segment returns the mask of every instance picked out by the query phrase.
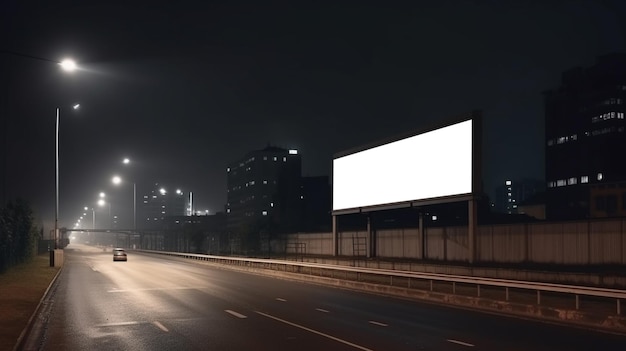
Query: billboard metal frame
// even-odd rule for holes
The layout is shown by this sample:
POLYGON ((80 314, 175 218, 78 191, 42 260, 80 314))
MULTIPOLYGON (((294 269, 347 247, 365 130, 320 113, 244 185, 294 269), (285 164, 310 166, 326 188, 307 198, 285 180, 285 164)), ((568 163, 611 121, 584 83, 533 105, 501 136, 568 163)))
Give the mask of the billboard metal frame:
POLYGON ((473 200, 482 193, 482 113, 478 109, 469 113, 453 117, 421 129, 397 135, 337 153, 333 157, 333 161, 338 158, 351 155, 360 152, 422 134, 423 134, 470 120, 472 121, 472 168, 471 172, 472 176, 471 192, 446 196, 405 201, 394 203, 390 203, 336 210, 331 211, 333 215, 338 215, 358 213, 364 213, 385 210, 412 207, 416 207, 437 204, 473 200))
POLYGON ((470 120, 472 121, 471 186, 471 192, 440 197, 420 199, 395 203, 380 204, 364 207, 337 210, 332 212, 333 251, 335 256, 339 256, 339 234, 337 230, 337 217, 342 214, 363 213, 367 215, 367 230, 366 245, 367 257, 376 257, 376 230, 371 225, 370 212, 401 208, 416 208, 419 232, 418 233, 419 249, 421 253, 421 258, 425 258, 425 248, 427 244, 424 229, 423 211, 420 207, 437 204, 468 201, 468 253, 467 258, 469 263, 473 263, 475 259, 475 236, 477 224, 477 199, 482 193, 482 113, 479 109, 468 113, 448 119, 443 122, 425 128, 382 140, 335 154, 333 161, 338 158, 421 134, 425 133, 470 120))

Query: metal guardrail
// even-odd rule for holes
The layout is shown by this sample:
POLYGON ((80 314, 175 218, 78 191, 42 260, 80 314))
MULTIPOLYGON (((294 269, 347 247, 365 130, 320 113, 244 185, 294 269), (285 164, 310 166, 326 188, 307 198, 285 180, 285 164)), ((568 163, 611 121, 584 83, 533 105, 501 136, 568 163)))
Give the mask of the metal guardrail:
MULTIPOLYGON (((354 273, 357 281, 364 280, 364 275, 384 277, 389 285, 394 285, 394 278, 407 279, 407 288, 416 288, 411 286, 411 281, 430 281, 430 291, 433 291, 433 282, 448 282, 452 284, 452 293, 456 294, 457 283, 476 286, 476 297, 481 297, 481 287, 496 287, 505 289, 505 300, 509 302, 510 290, 517 289, 536 292, 536 305, 541 305, 542 293, 557 293, 573 295, 576 309, 580 309, 580 296, 588 296, 607 299, 616 299, 616 314, 621 316, 621 300, 626 300, 626 290, 570 285, 489 278, 442 274, 367 268, 280 260, 246 258, 172 252, 145 250, 136 250, 142 252, 173 256, 235 266, 245 266, 251 268, 273 269, 297 273, 305 273, 305 268, 309 269, 309 274, 314 276, 314 269, 318 270, 318 276, 325 276, 322 271, 328 271, 332 278, 341 278, 341 274, 334 272, 354 273)), ((347 274, 343 274, 343 278, 348 279, 347 274)))

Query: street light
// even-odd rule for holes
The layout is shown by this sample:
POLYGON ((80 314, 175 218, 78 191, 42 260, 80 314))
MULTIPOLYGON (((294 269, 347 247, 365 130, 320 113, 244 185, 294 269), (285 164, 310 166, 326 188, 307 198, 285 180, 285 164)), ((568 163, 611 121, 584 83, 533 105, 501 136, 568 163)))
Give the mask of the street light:
MULTIPOLYGON (((95 230, 95 208, 91 208, 92 212, 92 229, 95 230)), ((89 209, 86 205, 84 208, 85 211, 88 211, 89 209)))
MULTIPOLYGON (((112 222, 111 217, 111 204, 110 202, 106 202, 103 198, 105 196, 101 196, 101 197, 98 201, 98 205, 102 207, 103 207, 108 204, 109 216, 109 221, 112 222)), ((108 225, 112 227, 111 223, 108 225)), ((101 193, 101 195, 103 194, 105 193, 101 193)))
MULTIPOLYGON (((136 231, 136 182, 133 182, 133 230, 136 231)), ((112 181, 115 185, 119 185, 122 181, 121 177, 117 176, 114 176, 112 180, 112 181)), ((130 159, 125 157, 122 161, 123 164, 128 165, 130 164, 130 159)))
POLYGON ((76 65, 75 61, 74 61, 70 59, 65 59, 59 63, 63 70, 70 72, 71 72, 77 69, 76 65))
MULTIPOLYGON (((58 250, 58 229, 59 207, 59 131, 60 113, 60 109, 58 106, 56 109, 56 121, 55 144, 55 165, 56 173, 55 171, 56 193, 55 218, 55 226, 54 230, 55 236, 55 244, 54 248, 58 250)), ((79 108, 80 104, 76 104, 71 107, 75 110, 79 108)), ((70 67, 70 64, 66 63, 64 67, 62 63, 61 65, 67 70, 66 66, 70 67)))
MULTIPOLYGON (((133 230, 136 230, 136 184, 137 183, 133 182, 133 230)), ((112 182, 114 185, 118 185, 122 183, 122 178, 118 176, 113 176, 112 178, 112 182)), ((129 162, 125 162, 123 163, 127 163, 129 162)), ((125 161, 127 160, 126 158, 125 161)))

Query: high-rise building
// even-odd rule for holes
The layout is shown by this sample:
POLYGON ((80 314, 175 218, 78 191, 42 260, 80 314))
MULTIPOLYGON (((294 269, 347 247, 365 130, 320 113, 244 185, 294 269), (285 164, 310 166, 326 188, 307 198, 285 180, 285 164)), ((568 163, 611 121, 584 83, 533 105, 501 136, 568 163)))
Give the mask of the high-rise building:
POLYGON ((179 189, 170 189, 157 183, 149 188, 140 190, 141 197, 137 200, 137 229, 157 229, 162 227, 166 217, 178 216, 182 216, 186 215, 188 206, 187 203, 188 197, 179 189))
MULTIPOLYGON (((545 126, 546 140, 545 167, 547 187, 546 192, 546 215, 548 219, 570 219, 585 218, 598 215, 596 210, 592 211, 592 202, 605 203, 606 197, 620 196, 618 192, 609 195, 606 191, 597 191, 593 195, 591 190, 607 184, 619 184, 626 181, 626 164, 623 160, 623 156, 626 151, 626 122, 624 118, 626 97, 626 53, 614 53, 597 58, 596 64, 587 68, 577 67, 563 73, 561 87, 545 92, 545 126)), ((617 211, 618 201, 613 201, 610 207, 617 211)))
POLYGON ((302 216, 301 203, 303 197, 301 193, 301 157, 296 150, 290 150, 272 146, 268 146, 264 149, 250 152, 241 159, 231 164, 227 169, 227 201, 226 210, 228 230, 234 232, 242 232, 260 229, 275 233, 280 232, 293 231, 298 228, 302 216))

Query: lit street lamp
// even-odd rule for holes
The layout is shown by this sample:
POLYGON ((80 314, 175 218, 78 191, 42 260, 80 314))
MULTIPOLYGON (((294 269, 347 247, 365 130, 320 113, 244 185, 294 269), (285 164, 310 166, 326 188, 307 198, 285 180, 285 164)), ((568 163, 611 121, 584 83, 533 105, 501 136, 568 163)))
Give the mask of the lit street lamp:
MULTIPOLYGON (((136 230, 136 182, 133 182, 133 230, 136 230)), ((122 180, 120 176, 114 176, 112 179, 113 184, 117 185, 121 184, 122 180)), ((128 158, 124 158, 122 162, 122 163, 126 165, 130 164, 130 159, 128 158)))
MULTIPOLYGON (((59 229, 58 230, 59 207, 59 153, 58 149, 59 131, 59 120, 60 110, 57 106, 56 113, 56 124, 55 139, 56 143, 55 154, 55 170, 56 168, 55 176, 56 190, 55 213, 54 236, 54 249, 58 249, 59 229)), ((74 60, 66 59, 61 62, 45 58, 25 54, 2 49, 0 49, 0 53, 6 54, 37 60, 55 63, 60 65, 63 70, 69 72, 76 70, 78 68, 74 60)), ((53 253, 51 253, 50 260, 50 265, 53 266, 54 262, 53 253)), ((6 190, 3 190, 3 196, 5 196, 6 190)), ((74 105, 75 110, 79 105, 74 105)), ((7 128, 3 128, 6 134, 7 128)))
MULTIPOLYGON (((102 207, 103 207, 106 205, 108 205, 109 217, 109 221, 112 222, 111 215, 111 204, 110 202, 106 202, 103 198, 105 196, 102 196, 105 193, 101 193, 101 197, 102 198, 98 200, 98 205, 102 207)), ((109 226, 112 227, 111 223, 110 222, 109 226)))
MULTIPOLYGON (((92 229, 95 229, 95 208, 91 208, 92 212, 92 229)), ((85 211, 88 211, 89 209, 86 205, 84 208, 85 211)))

